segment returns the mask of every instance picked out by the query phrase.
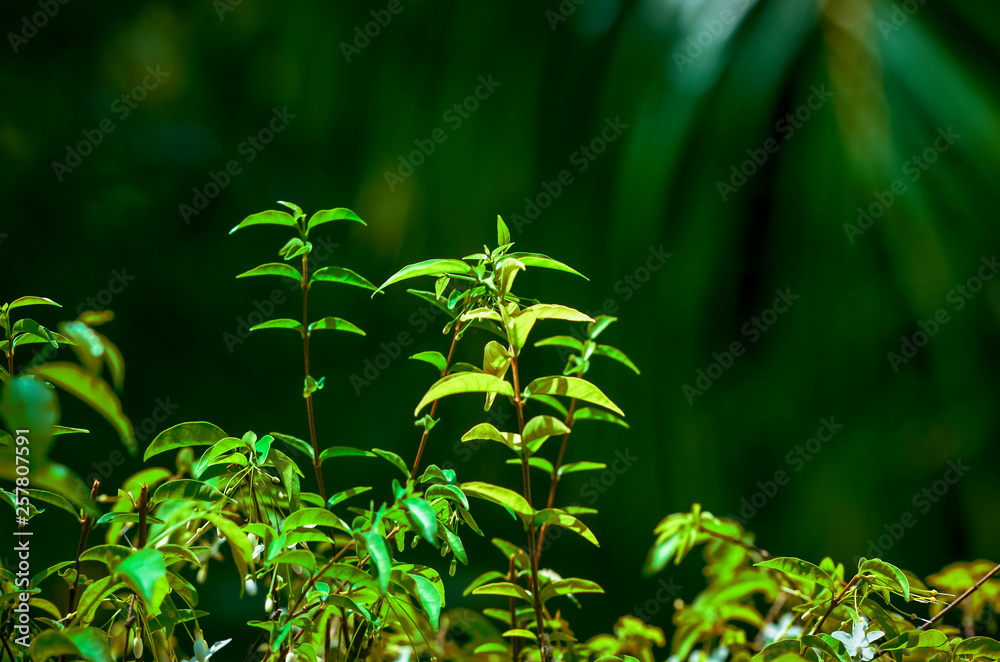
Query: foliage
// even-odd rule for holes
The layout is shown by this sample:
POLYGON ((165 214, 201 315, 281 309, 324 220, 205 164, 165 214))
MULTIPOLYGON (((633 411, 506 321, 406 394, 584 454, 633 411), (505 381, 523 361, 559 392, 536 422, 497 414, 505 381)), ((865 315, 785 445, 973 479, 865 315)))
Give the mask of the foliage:
MULTIPOLYGON (((558 485, 565 474, 606 469, 602 463, 569 458, 569 441, 578 421, 592 420, 627 427, 622 409, 587 378, 593 357, 606 357, 636 373, 640 371, 622 350, 597 342, 616 318, 590 315, 560 304, 542 302, 514 291, 520 272, 537 268, 582 277, 576 270, 546 255, 514 251, 508 226, 497 218, 497 246, 457 259, 433 259, 404 267, 378 287, 348 268, 310 268, 310 230, 333 221, 365 222, 343 207, 307 215, 295 204, 281 203, 292 212, 268 210, 245 218, 232 232, 255 225, 278 225, 296 231, 278 252, 283 261, 258 265, 237 277, 292 277, 302 291, 302 318, 265 320, 251 330, 292 329, 302 340, 308 441, 284 432, 230 434, 210 422, 185 422, 161 432, 144 450, 143 461, 173 456, 169 467, 149 465, 113 491, 97 482, 87 487, 70 469, 48 459, 55 436, 86 431, 60 426, 55 385, 78 397, 108 420, 130 452, 137 453, 134 435, 116 394, 124 386, 124 361, 116 346, 94 329, 113 316, 88 312, 52 331, 14 311, 29 305, 58 305, 42 297, 22 297, 0 308, 5 363, 0 411, 9 432, 0 432, 1 476, 16 486, 2 496, 23 517, 21 531, 46 512, 38 504, 61 508, 80 520, 81 529, 77 554, 27 578, 3 569, 0 607, 12 621, 25 598, 35 615, 7 654, 16 659, 45 660, 66 655, 101 662, 117 659, 208 660, 232 640, 210 642, 211 614, 199 608, 198 586, 206 580, 211 559, 231 558, 231 594, 266 595, 262 617, 249 623, 261 631, 258 650, 267 660, 407 659, 412 655, 444 659, 607 660, 651 662, 665 641, 662 630, 624 616, 611 633, 580 640, 562 610, 564 604, 599 605, 582 594, 605 592, 592 578, 567 577, 540 565, 548 531, 561 526, 597 546, 599 540, 582 519, 596 510, 557 505, 558 485), (438 373, 413 410, 420 436, 412 463, 390 450, 321 445, 314 414, 325 380, 311 373, 310 345, 314 331, 336 330, 365 335, 357 325, 335 316, 310 317, 309 292, 316 283, 340 283, 378 293, 397 282, 432 276, 434 289, 408 291, 447 314, 448 354, 429 348, 413 355, 438 373), (507 448, 522 477, 514 487, 459 478, 454 470, 421 463, 443 399, 471 402, 474 393, 488 412, 500 397, 516 410, 516 425, 507 431, 482 421, 460 437, 463 442, 490 440, 507 448), (485 535, 472 515, 480 500, 505 508, 525 536, 516 542, 491 537, 504 563, 474 579, 463 594, 482 597, 483 612, 445 608, 445 580, 440 569, 408 561, 407 546, 430 545, 439 551, 449 575, 470 560, 462 536, 485 535), (349 484, 349 472, 337 471, 338 492, 328 494, 324 476, 345 457, 378 458, 389 465, 392 501, 356 500, 372 487, 349 484), (536 374, 523 358, 536 326, 554 322, 572 329, 532 344, 570 351, 561 375, 536 374), (71 347, 79 361, 42 363, 14 372, 16 348, 34 343, 71 347), (474 344, 482 366, 455 360, 458 343, 474 344), (70 586, 65 606, 54 602, 56 576, 70 586), (549 489, 543 499, 532 494, 539 477, 549 489), (98 564, 99 574, 84 576, 81 563, 98 564), (104 541, 90 544, 98 528, 104 541)), ((883 560, 862 558, 852 578, 828 557, 817 565, 790 557, 770 557, 739 524, 694 507, 690 513, 672 515, 661 522, 644 570, 654 574, 702 544, 709 584, 690 605, 678 606, 671 659, 837 662, 874 658, 954 660, 1000 659, 1000 642, 972 635, 972 624, 983 619, 993 626, 999 591, 991 562, 952 565, 927 580, 942 593, 883 560), (930 603, 933 614, 919 625, 903 604, 930 603), (960 604, 963 630, 944 624, 944 616, 960 604), (968 590, 974 597, 945 604, 942 596, 968 590)))

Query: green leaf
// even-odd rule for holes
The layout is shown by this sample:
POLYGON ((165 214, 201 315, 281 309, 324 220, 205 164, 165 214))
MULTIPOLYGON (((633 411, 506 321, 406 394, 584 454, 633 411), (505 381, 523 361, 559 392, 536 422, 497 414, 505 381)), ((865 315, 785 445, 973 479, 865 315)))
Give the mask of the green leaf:
POLYGON ((535 512, 523 496, 509 489, 483 482, 467 482, 459 486, 466 495, 484 499, 505 507, 523 517, 532 517, 535 512))
POLYGON ((87 627, 72 627, 63 629, 47 629, 36 635, 32 643, 30 658, 39 662, 64 655, 79 656, 91 662, 114 662, 115 658, 111 652, 107 635, 99 630, 87 627))
POLYGON ((444 601, 444 597, 432 581, 416 573, 406 573, 414 581, 417 596, 435 632, 438 630, 439 618, 444 601))
POLYGON ((270 432, 269 434, 276 439, 288 445, 293 449, 310 457, 311 459, 315 457, 310 443, 295 437, 275 432, 270 432))
POLYGON ((523 435, 523 443, 529 446, 532 452, 536 452, 543 442, 551 436, 569 434, 571 430, 563 422, 549 415, 540 415, 532 418, 525 425, 523 435))
POLYGON ((119 563, 114 572, 114 576, 125 582, 145 602, 148 616, 154 616, 159 613, 161 604, 169 591, 169 583, 166 576, 166 566, 161 553, 154 549, 144 549, 133 553, 130 557, 119 563))
POLYGON ((582 420, 592 420, 609 422, 629 429, 629 425, 622 419, 608 412, 602 410, 585 407, 582 407, 575 410, 573 417, 573 423, 582 420))
POLYGON ((593 352, 595 354, 605 356, 615 360, 625 365, 635 372, 638 375, 640 371, 637 366, 633 363, 631 359, 621 351, 611 346, 605 345, 597 345, 593 352))
POLYGON ((584 350, 584 346, 582 342, 577 339, 570 336, 556 336, 540 340, 535 343, 535 347, 548 346, 562 346, 567 347, 582 353, 584 350))
POLYGON ((543 604, 550 598, 561 595, 568 595, 578 593, 604 593, 603 587, 594 582, 589 580, 576 578, 568 578, 551 582, 544 587, 541 591, 541 600, 543 604))
POLYGON ((201 514, 204 518, 216 526, 222 533, 229 545, 240 579, 241 595, 244 588, 244 579, 247 575, 248 565, 252 558, 252 552, 246 535, 239 526, 220 512, 211 511, 201 514))
POLYGON ((423 276, 439 276, 447 274, 469 275, 474 273, 474 268, 462 261, 453 259, 431 259, 404 267, 397 272, 377 288, 376 292, 383 290, 390 285, 403 280, 423 276))
MULTIPOLYGON (((947 646, 948 640, 947 636, 943 632, 936 630, 928 630, 924 631, 916 630, 912 630, 903 633, 899 636, 883 644, 881 648, 889 651, 899 649, 930 648, 938 648, 943 649, 947 646)), ((1000 646, 996 650, 1000 655, 1000 646)))
POLYGON ((69 513, 78 519, 79 513, 72 503, 61 494, 45 490, 37 489, 33 489, 28 491, 32 501, 36 500, 51 504, 69 513))
POLYGON ((430 387, 417 406, 414 412, 415 417, 428 404, 446 396, 463 393, 479 392, 498 393, 511 398, 515 397, 512 385, 504 379, 483 373, 476 373, 464 372, 443 377, 430 387))
POLYGON ((472 591, 472 595, 492 595, 521 598, 530 604, 532 600, 531 594, 524 588, 519 585, 509 582, 498 582, 479 586, 472 591))
POLYGON ((301 335, 302 333, 302 323, 295 320, 283 318, 277 319, 269 320, 251 327, 250 331, 269 329, 289 329, 294 330, 301 335))
POLYGON ((502 246, 511 243, 511 236, 508 228, 499 214, 497 217, 497 246, 502 246))
POLYGON ((298 228, 295 218, 286 212, 280 211, 269 210, 254 214, 246 218, 242 221, 229 232, 230 235, 242 228, 253 225, 266 224, 271 224, 298 228))
POLYGON ((992 638, 981 636, 967 638, 956 645, 953 651, 956 655, 968 656, 974 659, 979 658, 986 658, 994 660, 1000 660, 1000 642, 992 638))
POLYGON ((534 517, 534 523, 537 528, 545 524, 559 526, 568 529, 576 533, 599 548, 599 543, 595 536, 585 524, 575 517, 564 511, 553 508, 547 508, 542 510, 537 511, 534 517))
POLYGON ((533 253, 515 252, 517 253, 509 253, 508 256, 516 258, 527 267, 538 267, 561 271, 577 275, 587 280, 589 280, 579 272, 564 264, 545 255, 533 253))
POLYGON ((143 461, 147 461, 150 457, 172 449, 193 446, 210 446, 227 437, 225 432, 213 424, 206 422, 186 422, 171 427, 157 435, 146 450, 143 457, 143 461))
MULTIPOLYGON (((456 559, 465 565, 468 565, 468 557, 461 539, 458 535, 446 526, 442 526, 442 530, 448 545, 451 549, 456 559)), ((468 515, 468 511, 463 511, 463 515, 468 515)), ((467 516, 471 519, 471 515, 467 516)))
POLYGON ((41 378, 58 386, 82 400, 105 418, 117 431, 122 442, 132 455, 136 453, 136 443, 131 423, 122 410, 121 403, 109 385, 103 380, 86 371, 76 364, 65 362, 53 362, 32 369, 33 373, 41 378))
POLYGON ((356 213, 349 209, 345 208, 333 208, 335 209, 324 210, 315 212, 308 221, 307 228, 307 232, 312 230, 316 226, 333 221, 344 220, 351 221, 365 225, 366 224, 356 213))
MULTIPOLYGON (((139 514, 135 512, 109 512, 100 517, 95 523, 95 527, 106 523, 121 524, 137 524, 140 520, 139 514)), ((149 524, 164 524, 165 521, 147 514, 146 522, 149 524)))
MULTIPOLYGON (((15 378, 0 391, 0 414, 10 430, 30 430, 31 453, 35 456, 46 457, 48 453, 60 414, 58 401, 55 391, 41 380, 31 376, 15 378)), ((10 447, 10 479, 14 481, 13 443, 10 447)))
POLYGON ((375 457, 377 454, 368 451, 351 447, 339 446, 325 448, 320 455, 320 464, 326 460, 337 457, 375 457))
POLYGON ((327 502, 327 506, 332 508, 334 506, 349 498, 366 492, 371 490, 371 487, 363 487, 359 486, 342 491, 335 494, 330 497, 327 502))
POLYGON ((581 462, 568 463, 561 466, 558 471, 559 476, 570 473, 583 471, 598 470, 606 469, 606 464, 594 462, 580 461, 581 462))
POLYGON ((381 535, 376 531, 369 531, 362 534, 369 554, 371 557, 378 572, 377 580, 379 584, 380 592, 384 595, 387 591, 391 574, 392 564, 385 542, 381 535))
POLYGON ((418 498, 409 498, 403 500, 403 504, 412 515, 418 526, 421 536, 430 543, 436 544, 438 527, 439 524, 436 513, 432 507, 424 499, 418 498))
MULTIPOLYGON (((530 467, 538 469, 545 473, 547 476, 551 476, 554 472, 554 468, 551 462, 543 458, 537 456, 528 458, 528 462, 530 467)), ((509 465, 522 465, 522 458, 512 458, 505 461, 505 463, 509 465)))
POLYGON ((461 437, 461 442, 466 442, 474 440, 488 440, 495 441, 504 445, 516 452, 520 452, 520 435, 509 432, 500 432, 496 427, 489 423, 480 423, 473 427, 461 437))
POLYGON ((537 641, 537 635, 533 632, 529 630, 521 628, 513 628, 502 633, 501 636, 506 637, 515 637, 526 638, 537 641))
POLYGON ((517 352, 525 346, 528 337, 536 321, 550 319, 577 322, 592 322, 593 318, 572 308, 555 304, 536 304, 525 309, 513 317, 513 327, 510 334, 510 342, 517 352))
POLYGON ((373 448, 372 452, 376 455, 384 459, 392 464, 404 474, 408 479, 410 472, 404 460, 397 454, 389 451, 373 448))
POLYGON ((468 510, 469 504, 467 498, 460 488, 454 485, 438 485, 430 485, 425 492, 425 498, 429 499, 439 497, 448 498, 457 502, 468 510))
MULTIPOLYGON (((328 580, 342 581, 350 584, 354 584, 373 592, 377 592, 380 586, 372 576, 365 572, 351 565, 343 563, 335 563, 321 575, 321 579, 328 580)), ((386 580, 390 575, 386 573, 386 580)))
POLYGON ((814 582, 832 593, 835 593, 835 581, 828 573, 811 563, 794 557, 779 557, 755 564, 756 566, 770 568, 791 576, 814 582))
POLYGON ((254 446, 254 450, 256 454, 256 463, 260 465, 264 464, 270 451, 271 443, 274 439, 270 435, 265 435, 257 440, 254 446))
POLYGON ((296 221, 301 218, 305 215, 302 209, 296 204, 291 202, 285 201, 278 201, 278 203, 294 211, 295 212, 294 217, 296 221))
POLYGON ((890 588, 894 588, 900 592, 907 602, 910 598, 910 591, 909 582, 903 572, 898 568, 879 559, 866 559, 859 566, 859 574, 870 574, 879 579, 883 580, 882 585, 890 588))
POLYGON ((235 277, 240 278, 256 276, 272 275, 290 278, 301 282, 301 273, 289 264, 281 263, 268 263, 254 268, 235 277))
MULTIPOLYGON (((87 550, 80 555, 80 561, 91 561, 104 563, 110 570, 114 570, 120 562, 130 557, 133 551, 128 547, 120 545, 107 545, 97 545, 87 550)), ((123 513, 107 513, 110 515, 123 513)), ((128 513, 137 516, 138 517, 137 513, 128 513)), ((100 519, 105 519, 107 515, 100 519)))
POLYGON ((92 583, 84 589, 78 602, 74 621, 86 626, 90 625, 93 620, 97 610, 106 598, 116 591, 125 587, 124 582, 116 582, 114 577, 109 575, 92 583))
POLYGON ((16 308, 33 305, 49 305, 58 307, 62 307, 61 305, 50 299, 38 296, 23 296, 10 303, 7 309, 8 312, 16 308))
POLYGON ((601 406, 623 416, 624 412, 593 384, 588 381, 577 377, 557 376, 536 378, 525 389, 525 397, 534 397, 538 395, 556 395, 574 398, 601 406))
POLYGON ((444 373, 447 367, 447 361, 442 353, 435 351, 424 351, 413 355, 409 358, 416 360, 425 362, 432 365, 438 369, 440 373, 444 373))
POLYGON ((320 330, 336 330, 349 332, 364 336, 366 335, 364 331, 359 328, 352 323, 340 318, 334 317, 325 317, 309 325, 310 335, 313 331, 320 330))
POLYGON ((366 279, 350 269, 334 266, 319 268, 310 277, 310 284, 314 282, 327 282, 340 283, 374 291, 376 287, 366 279))
POLYGON ((167 482, 158 487, 150 499, 150 505, 172 500, 198 501, 213 502, 227 499, 221 491, 209 484, 199 480, 179 479, 167 482))
POLYGON ((805 635, 800 638, 803 645, 817 649, 826 655, 840 662, 852 662, 852 658, 848 654, 844 644, 832 636, 824 634, 820 636, 812 635, 805 635))
POLYGON ((282 533, 286 533, 305 526, 330 527, 350 532, 350 528, 338 517, 333 513, 323 508, 314 508, 301 508, 290 514, 283 522, 281 528, 282 533))

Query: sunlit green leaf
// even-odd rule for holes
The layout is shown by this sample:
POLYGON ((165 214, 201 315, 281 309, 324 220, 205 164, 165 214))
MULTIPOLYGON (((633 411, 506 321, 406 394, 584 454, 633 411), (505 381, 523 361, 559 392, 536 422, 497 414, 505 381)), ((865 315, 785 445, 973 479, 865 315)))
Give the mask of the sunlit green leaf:
POLYGON ((349 332, 364 336, 365 332, 347 320, 335 317, 325 317, 309 325, 309 329, 310 333, 317 330, 336 330, 349 332))
POLYGON ((239 229, 253 225, 266 224, 272 224, 290 227, 298 227, 295 218, 286 212, 271 210, 254 214, 246 218, 242 221, 229 232, 230 235, 239 229))
POLYGON ((331 282, 354 286, 374 291, 376 287, 366 279, 350 269, 334 266, 319 268, 310 277, 310 283, 317 282, 331 282))
POLYGON ((336 209, 323 210, 315 212, 310 218, 307 225, 307 230, 310 231, 316 226, 333 221, 344 220, 350 221, 366 225, 366 224, 356 213, 349 209, 345 208, 334 208, 336 209))
POLYGON ((447 396, 461 393, 484 392, 496 393, 513 398, 515 396, 512 385, 505 380, 488 374, 463 372, 457 374, 447 375, 436 382, 423 397, 414 411, 415 417, 428 404, 434 401, 447 396))
POLYGON ((390 285, 403 280, 423 276, 439 276, 447 274, 456 274, 465 275, 474 273, 474 268, 462 261, 451 259, 433 259, 409 265, 401 269, 379 286, 376 291, 381 291, 390 285))
POLYGON ((564 376, 551 376, 538 378, 529 383, 525 390, 526 397, 533 397, 539 395, 555 395, 571 397, 604 407, 620 415, 625 415, 610 399, 593 384, 581 378, 564 376))
POLYGON ((206 422, 186 422, 171 427, 157 435, 146 450, 143 457, 144 461, 160 453, 177 448, 193 446, 210 446, 227 437, 225 432, 213 424, 206 422))
POLYGON ((530 517, 534 515, 534 511, 523 496, 506 488, 483 482, 469 482, 461 484, 461 489, 466 495, 484 499, 505 507, 523 517, 530 517))
POLYGON ((285 277, 297 280, 301 280, 301 276, 300 272, 289 264, 281 263, 270 263, 261 265, 240 274, 236 278, 271 275, 285 277))

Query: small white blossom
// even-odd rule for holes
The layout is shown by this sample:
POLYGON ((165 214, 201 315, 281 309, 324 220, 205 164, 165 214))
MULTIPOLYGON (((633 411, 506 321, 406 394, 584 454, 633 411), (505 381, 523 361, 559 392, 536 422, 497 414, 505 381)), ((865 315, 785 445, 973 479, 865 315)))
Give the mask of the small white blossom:
POLYGON ((854 661, 859 659, 869 662, 874 658, 875 652, 871 645, 875 641, 884 636, 884 632, 876 630, 866 634, 867 622, 863 617, 854 627, 851 633, 840 631, 835 632, 831 635, 844 644, 848 654, 854 661))
POLYGON ((762 633, 762 638, 765 646, 771 643, 784 639, 797 638, 802 632, 802 627, 790 625, 796 617, 791 613, 786 613, 775 623, 767 623, 764 627, 762 633))

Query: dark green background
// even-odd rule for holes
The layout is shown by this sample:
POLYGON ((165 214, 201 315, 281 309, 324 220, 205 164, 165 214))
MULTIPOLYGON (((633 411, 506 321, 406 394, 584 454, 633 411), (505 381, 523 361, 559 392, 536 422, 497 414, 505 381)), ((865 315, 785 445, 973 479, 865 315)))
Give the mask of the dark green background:
MULTIPOLYGON (((917 522, 883 556, 924 576, 950 560, 1000 557, 1000 492, 995 488, 1000 280, 991 280, 958 311, 948 294, 997 252, 995 173, 1000 164, 997 78, 1000 6, 971 0, 896 3, 721 0, 717 2, 585 0, 562 22, 557 3, 462 4, 406 0, 364 48, 345 57, 344 49, 387 3, 242 3, 220 14, 218 2, 68 3, 15 52, 10 39, 40 7, 18 0, 0 8, 4 38, 0 54, 0 301, 35 293, 63 302, 64 312, 36 309, 43 324, 73 316, 120 271, 134 279, 107 303, 118 316, 104 331, 122 346, 129 370, 122 402, 137 426, 167 397, 178 409, 154 431, 187 420, 212 420, 232 434, 277 430, 306 437, 299 346, 290 334, 261 333, 229 349, 225 339, 277 286, 263 279, 233 280, 235 274, 274 258, 287 235, 279 228, 255 228, 229 238, 227 231, 245 216, 291 199, 309 211, 347 205, 366 219, 370 227, 323 225, 314 238, 339 245, 325 264, 348 266, 379 283, 403 265, 432 257, 459 257, 495 241, 495 215, 507 218, 520 249, 547 253, 580 269, 591 281, 538 269, 519 278, 519 291, 593 312, 610 299, 621 318, 604 336, 641 365, 639 378, 611 362, 595 363, 590 376, 626 410, 632 429, 580 426, 570 457, 610 462, 625 448, 638 459, 594 504, 602 513, 589 521, 603 544, 598 550, 564 536, 546 558, 561 574, 599 579, 609 594, 568 609, 582 636, 594 634, 656 595, 657 579, 640 579, 639 568, 659 518, 698 502, 717 514, 734 513, 781 469, 791 478, 747 523, 771 553, 849 561, 909 511, 917 522), (681 390, 736 340, 747 350, 691 405, 681 390), (887 357, 943 307, 950 317, 914 358, 894 369, 887 357), (813 436, 825 416, 845 427, 798 472, 785 455, 813 436), (59 182, 52 166, 107 117, 115 128, 59 182), (179 211, 232 159, 242 170, 189 223, 179 211), (786 288, 799 298, 754 344, 742 330, 786 288), (393 191, 385 176, 439 128, 446 139, 393 191), (295 117, 250 163, 239 146, 284 108, 295 117), (572 155, 618 117, 627 127, 583 172, 572 155), (148 65, 170 74, 123 118, 112 103, 142 81, 148 65), (861 235, 844 230, 895 181, 906 190, 861 235), (936 504, 912 501, 959 459, 971 469, 936 504), (501 84, 457 128, 446 112, 474 92, 482 75, 501 84), (516 218, 565 169, 574 179, 530 224, 516 218), (949 128, 960 137, 914 180, 911 162, 949 128), (673 255, 638 289, 626 284, 660 247, 673 255), (718 185, 743 166, 754 173, 724 200, 718 185), (782 118, 797 111, 810 117, 791 133, 782 118), (833 95, 804 111, 815 88, 833 95)), ((371 302, 362 291, 332 287, 316 290, 313 311, 350 318, 369 336, 331 335, 315 341, 314 372, 328 378, 317 404, 321 443, 388 448, 412 460, 418 438, 411 410, 434 376, 430 367, 398 358, 358 395, 350 380, 404 330, 415 340, 405 351, 446 350, 447 338, 410 323, 420 304, 398 286, 371 302)), ((454 450, 459 434, 483 416, 478 398, 445 400, 426 459, 456 463, 460 480, 519 481, 496 448, 479 450, 467 464, 454 450)), ((107 424, 64 397, 64 423, 92 428, 90 438, 61 440, 55 454, 85 474, 119 444, 107 424)), ((347 460, 326 467, 329 486, 372 485, 386 499, 391 469, 377 461, 347 460)), ((237 625, 260 607, 213 591, 203 597, 219 636, 245 636, 237 625)), ((68 556, 77 536, 69 518, 56 512, 49 521, 52 558, 68 556)), ((501 561, 500 554, 470 540, 474 562, 447 599, 459 605, 459 584, 501 561)), ((512 521, 483 502, 475 510, 494 535, 520 540, 512 521)), ((673 574, 688 601, 702 587, 694 560, 673 574)), ((525 358, 535 375, 562 368, 554 351, 538 349, 525 358)), ((567 480, 561 496, 588 505, 581 480, 567 480)), ((113 487, 141 466, 132 460, 105 481, 113 487)), ((295 317, 298 299, 289 299, 276 314, 295 317)), ((462 357, 477 361, 472 333, 462 357)), ((666 605, 651 621, 668 627, 666 605)), ((228 567, 215 578, 234 582, 228 567)))

